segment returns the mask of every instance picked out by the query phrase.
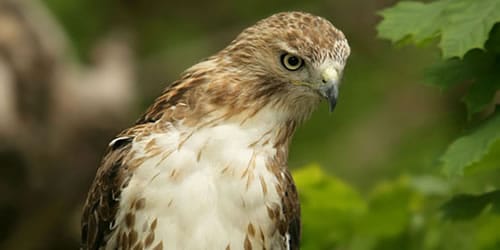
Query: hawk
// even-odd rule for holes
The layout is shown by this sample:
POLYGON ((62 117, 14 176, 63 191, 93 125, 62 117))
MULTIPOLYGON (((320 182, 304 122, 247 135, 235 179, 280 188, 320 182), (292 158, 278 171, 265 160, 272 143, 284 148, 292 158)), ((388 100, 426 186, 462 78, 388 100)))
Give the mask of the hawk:
POLYGON ((273 15, 244 30, 224 49, 188 69, 160 95, 139 120, 111 141, 88 194, 81 221, 82 249, 298 249, 301 227, 298 195, 291 175, 287 167, 288 149, 294 131, 310 114, 324 97, 332 109, 336 106, 339 82, 350 50, 345 35, 324 18, 301 12, 286 12, 273 15))

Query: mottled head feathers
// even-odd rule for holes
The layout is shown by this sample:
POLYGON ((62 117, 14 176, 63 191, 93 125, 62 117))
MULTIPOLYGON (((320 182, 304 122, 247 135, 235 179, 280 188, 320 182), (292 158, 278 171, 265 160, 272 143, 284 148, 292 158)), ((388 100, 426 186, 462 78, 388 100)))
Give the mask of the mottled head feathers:
POLYGON ((207 113, 222 112, 227 118, 245 111, 251 116, 267 105, 273 105, 278 109, 291 115, 291 119, 302 120, 309 115, 321 99, 319 92, 322 82, 325 83, 325 72, 334 72, 335 80, 340 77, 350 51, 347 41, 343 33, 337 29, 326 19, 306 13, 298 12, 286 12, 273 15, 244 30, 223 50, 185 71, 179 80, 167 89, 139 122, 160 119, 165 113, 186 118, 190 116, 201 117, 207 113), (283 56, 288 54, 296 56, 304 63, 300 69, 292 71, 285 68, 282 61, 283 56))
POLYGON ((237 56, 245 57, 244 52, 250 54, 256 50, 263 49, 271 49, 277 51, 284 51, 298 55, 311 63, 320 63, 326 59, 334 59, 340 64, 344 65, 350 51, 347 41, 343 33, 332 25, 329 21, 321 17, 301 12, 283 12, 271 16, 258 22, 245 30, 224 50, 231 54, 233 53, 237 56))

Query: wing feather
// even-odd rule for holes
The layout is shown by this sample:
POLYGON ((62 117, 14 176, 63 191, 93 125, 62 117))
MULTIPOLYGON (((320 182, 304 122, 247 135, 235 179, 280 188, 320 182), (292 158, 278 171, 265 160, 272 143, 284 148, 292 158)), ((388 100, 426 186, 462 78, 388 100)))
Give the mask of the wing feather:
POLYGON ((86 200, 81 222, 81 237, 82 249, 86 250, 89 249, 98 249, 105 246, 110 234, 114 229, 114 221, 119 205, 121 190, 127 185, 130 174, 125 159, 131 148, 131 143, 134 137, 126 136, 122 136, 112 141, 97 173, 86 200))
POLYGON ((286 168, 285 177, 285 181, 287 184, 283 198, 283 210, 286 220, 287 225, 287 229, 286 233, 289 237, 285 237, 288 242, 286 242, 288 249, 293 250, 297 250, 300 248, 301 230, 300 209, 300 205, 298 197, 298 193, 294 182, 290 172, 286 168))

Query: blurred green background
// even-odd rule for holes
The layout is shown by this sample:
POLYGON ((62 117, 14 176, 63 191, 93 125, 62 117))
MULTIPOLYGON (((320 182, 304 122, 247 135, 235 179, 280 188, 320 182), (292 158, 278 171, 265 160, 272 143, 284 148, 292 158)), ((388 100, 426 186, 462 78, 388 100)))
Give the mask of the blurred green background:
MULTIPOLYGON (((49 48, 50 53, 35 55, 52 59, 32 64, 34 74, 53 74, 42 87, 25 87, 11 87, 13 114, 8 113, 13 121, 0 130, 0 163, 2 171, 0 182, 0 249, 77 249, 79 242, 79 217, 85 196, 105 148, 114 135, 134 122, 160 92, 186 68, 221 49, 244 28, 263 18, 280 11, 299 10, 313 13, 327 18, 347 35, 352 51, 341 86, 339 104, 332 115, 324 104, 295 135, 288 163, 293 170, 303 205, 303 249, 500 249, 500 217, 489 214, 458 222, 441 220, 440 206, 455 193, 483 191, 495 186, 500 174, 478 174, 469 179, 447 179, 440 173, 439 158, 451 142, 467 128, 463 105, 456 100, 461 89, 444 92, 435 87, 424 85, 423 71, 439 58, 439 52, 432 48, 397 47, 377 38, 376 25, 381 19, 376 12, 395 4, 395 0, 265 1, 193 1, 72 0, 12 1, 4 0, 0 23, 10 17, 23 16, 18 19, 38 37, 48 36, 48 44, 56 44, 59 48, 49 48), (13 6, 22 2, 14 14, 9 14, 13 6), (44 19, 30 23, 26 18, 44 19), (26 15, 17 13, 26 9, 26 15)), ((0 50, 16 45, 0 41, 0 50)), ((0 37, 9 35, 0 24, 0 37)))

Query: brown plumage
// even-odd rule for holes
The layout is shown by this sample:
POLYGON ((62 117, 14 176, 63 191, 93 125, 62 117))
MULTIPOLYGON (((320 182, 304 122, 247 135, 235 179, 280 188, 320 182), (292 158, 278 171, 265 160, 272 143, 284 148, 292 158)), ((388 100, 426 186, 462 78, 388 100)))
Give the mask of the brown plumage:
POLYGON ((300 234, 300 210, 297 192, 287 167, 288 147, 294 131, 310 114, 322 97, 327 98, 332 109, 336 104, 338 83, 350 50, 344 35, 325 19, 302 12, 286 12, 271 16, 246 29, 225 49, 188 69, 161 94, 134 126, 125 130, 111 143, 98 171, 87 198, 82 219, 82 249, 89 249, 283 249, 298 249, 300 234))

